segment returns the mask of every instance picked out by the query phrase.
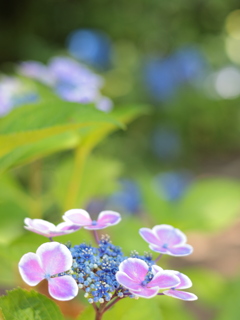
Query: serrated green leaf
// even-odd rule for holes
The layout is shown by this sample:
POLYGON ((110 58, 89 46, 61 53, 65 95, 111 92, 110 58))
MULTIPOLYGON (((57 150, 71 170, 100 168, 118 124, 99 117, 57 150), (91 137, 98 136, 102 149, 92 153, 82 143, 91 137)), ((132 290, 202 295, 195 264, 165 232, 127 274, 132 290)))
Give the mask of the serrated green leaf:
POLYGON ((36 292, 33 290, 29 291, 19 288, 8 292, 7 296, 0 297, 0 308, 6 320, 53 320, 65 320, 58 306, 51 300, 45 296, 36 292))

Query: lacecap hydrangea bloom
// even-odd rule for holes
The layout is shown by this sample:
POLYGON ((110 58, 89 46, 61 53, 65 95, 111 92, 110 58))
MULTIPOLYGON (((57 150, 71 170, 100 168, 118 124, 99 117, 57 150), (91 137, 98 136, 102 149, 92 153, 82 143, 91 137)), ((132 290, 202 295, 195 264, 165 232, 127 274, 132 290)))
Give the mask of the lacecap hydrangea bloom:
MULTIPOLYGON (((87 229, 93 234, 96 241, 96 246, 88 243, 83 243, 72 246, 68 244, 64 245, 56 242, 49 242, 42 245, 38 248, 36 254, 31 252, 24 255, 19 263, 19 271, 24 281, 31 286, 37 285, 42 279, 47 279, 49 284, 49 292, 52 297, 59 300, 69 300, 77 296, 78 290, 82 290, 89 303, 92 304, 98 316, 97 319, 101 319, 102 315, 111 307, 120 300, 124 298, 152 298, 159 295, 165 295, 186 301, 197 300, 196 295, 181 290, 192 286, 191 280, 185 275, 178 271, 170 270, 163 270, 157 263, 159 257, 153 260, 152 255, 148 253, 141 255, 134 251, 129 256, 125 256, 120 247, 112 244, 108 235, 101 235, 100 241, 96 235, 98 231, 107 227, 112 226, 120 222, 121 218, 119 213, 112 211, 104 211, 100 213, 97 221, 92 220, 87 212, 81 209, 73 209, 66 212, 63 217, 69 225, 71 232, 77 231, 81 227, 87 229)), ((154 242, 155 245, 162 246, 162 242, 174 245, 184 245, 185 238, 180 230, 165 225, 153 227, 154 230, 162 230, 160 241, 155 234, 151 237, 151 228, 147 234, 154 242), (175 240, 171 238, 172 233, 175 240)), ((42 225, 47 226, 47 231, 51 236, 55 226, 47 223, 35 225, 28 230, 35 232, 42 228, 42 225)), ((31 219, 24 220, 30 225, 31 219)))

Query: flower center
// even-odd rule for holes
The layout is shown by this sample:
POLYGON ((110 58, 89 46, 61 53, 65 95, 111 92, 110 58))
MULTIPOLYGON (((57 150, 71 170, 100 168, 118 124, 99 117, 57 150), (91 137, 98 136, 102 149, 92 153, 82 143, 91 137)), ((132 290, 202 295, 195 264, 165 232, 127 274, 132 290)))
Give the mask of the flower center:
POLYGON ((146 281, 145 279, 143 282, 142 280, 141 286, 145 287, 148 283, 147 279, 146 281))
POLYGON ((93 220, 92 223, 93 226, 97 225, 97 221, 95 220, 93 220))
POLYGON ((168 248, 168 244, 166 243, 164 243, 162 247, 163 248, 167 249, 168 248))
POLYGON ((50 274, 46 274, 45 277, 46 280, 48 280, 52 277, 51 276, 50 274))

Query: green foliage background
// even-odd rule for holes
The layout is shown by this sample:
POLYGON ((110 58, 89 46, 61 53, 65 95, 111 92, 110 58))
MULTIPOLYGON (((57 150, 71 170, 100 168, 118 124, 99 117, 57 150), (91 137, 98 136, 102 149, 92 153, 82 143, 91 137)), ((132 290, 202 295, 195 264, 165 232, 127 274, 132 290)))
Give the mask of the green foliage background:
MULTIPOLYGON (((123 222, 108 231, 114 243, 121 246, 126 254, 135 249, 142 253, 149 248, 138 236, 138 229, 143 226, 150 227, 156 224, 168 223, 180 228, 187 233, 200 233, 207 236, 220 233, 239 219, 240 195, 239 166, 235 167, 239 160, 239 111, 240 99, 224 100, 213 100, 192 87, 183 87, 171 101, 159 103, 152 102, 144 91, 141 79, 141 68, 146 55, 159 54, 166 56, 184 45, 195 43, 203 51, 213 70, 232 64, 225 50, 226 31, 224 25, 229 13, 239 8, 239 3, 234 0, 188 1, 125 0, 121 1, 105 0, 47 0, 41 1, 25 0, 21 1, 11 0, 0 3, 0 71, 10 74, 16 73, 15 62, 35 59, 46 63, 53 55, 66 54, 66 38, 70 32, 78 28, 95 28, 106 32, 112 40, 114 49, 111 68, 101 73, 107 82, 102 92, 114 100, 115 108, 109 115, 96 110, 94 106, 62 101, 44 86, 34 83, 42 98, 39 103, 20 107, 0 119, 0 289, 4 295, 0 299, 0 319, 62 319, 70 315, 61 313, 55 303, 39 293, 20 289, 6 293, 4 289, 12 289, 23 284, 18 273, 17 264, 21 256, 27 252, 34 252, 44 240, 41 236, 26 232, 23 228, 24 217, 42 218, 58 224, 65 210, 72 208, 86 208, 90 200, 107 197, 119 189, 119 178, 129 177, 137 181, 142 195, 143 207, 140 215, 128 215, 123 211, 123 222), (171 202, 159 196, 153 185, 153 178, 157 173, 182 168, 192 170, 196 178, 182 198, 176 202, 171 202), (153 128, 167 125, 173 125, 181 137, 183 151, 177 160, 166 162, 162 161, 151 151, 150 142, 153 128)), ((239 293, 239 271, 227 277, 217 270, 211 270, 204 265, 184 262, 181 271, 189 275, 194 285, 192 291, 199 296, 199 301, 187 304, 167 297, 159 297, 148 301, 143 299, 122 301, 106 315, 104 319, 139 319, 150 317, 154 320, 193 320, 235 320, 239 319, 238 299, 239 293)), ((84 229, 72 235, 56 238, 61 242, 71 241, 74 245, 84 241, 91 242, 91 237, 84 229)), ((81 296, 76 299, 85 311, 76 318, 80 320, 93 318, 93 311, 81 296)), ((170 258, 162 262, 167 269, 170 258)), ((29 85, 34 82, 24 79, 29 85)))

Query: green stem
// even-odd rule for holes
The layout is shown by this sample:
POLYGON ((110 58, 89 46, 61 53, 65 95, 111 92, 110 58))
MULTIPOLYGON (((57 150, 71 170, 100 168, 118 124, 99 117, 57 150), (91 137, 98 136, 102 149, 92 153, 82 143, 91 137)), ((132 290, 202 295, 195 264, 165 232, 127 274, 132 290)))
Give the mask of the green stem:
POLYGON ((80 145, 75 150, 74 162, 72 174, 70 180, 70 184, 69 182, 67 197, 66 196, 65 210, 68 210, 75 207, 77 204, 77 199, 79 190, 81 186, 83 171, 89 151, 89 149, 85 147, 80 145))
POLYGON ((33 199, 32 206, 31 210, 30 210, 32 219, 33 218, 41 218, 42 216, 42 204, 41 200, 42 188, 42 161, 40 160, 36 160, 36 161, 30 164, 30 176, 29 185, 30 193, 33 199))

